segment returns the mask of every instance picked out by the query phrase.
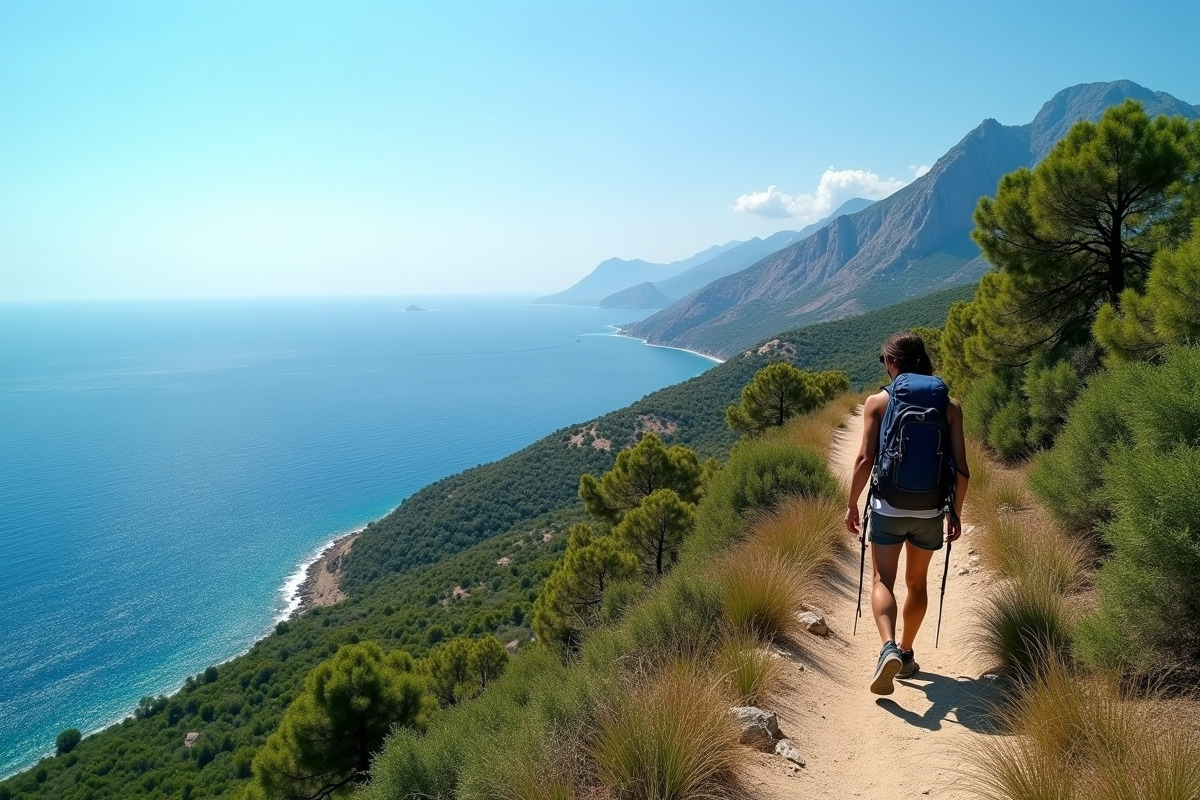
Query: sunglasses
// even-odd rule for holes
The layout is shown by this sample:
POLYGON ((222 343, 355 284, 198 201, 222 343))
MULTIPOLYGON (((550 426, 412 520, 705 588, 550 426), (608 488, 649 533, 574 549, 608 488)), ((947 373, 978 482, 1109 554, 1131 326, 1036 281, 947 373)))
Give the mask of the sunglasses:
POLYGON ((881 364, 886 363, 886 360, 884 355, 880 355, 879 357, 879 361, 881 364))

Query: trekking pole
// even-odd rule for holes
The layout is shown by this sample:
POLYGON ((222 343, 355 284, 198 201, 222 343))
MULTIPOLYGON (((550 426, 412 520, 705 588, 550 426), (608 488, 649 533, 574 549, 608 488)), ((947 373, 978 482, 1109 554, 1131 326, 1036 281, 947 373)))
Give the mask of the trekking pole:
POLYGON ((865 564, 867 528, 867 522, 870 511, 870 501, 871 493, 868 489, 867 497, 860 520, 860 544, 861 548, 860 557, 860 578, 858 588, 858 594, 855 619, 853 627, 852 635, 856 635, 857 621, 862 616, 861 611, 861 598, 863 586, 865 570, 865 564))
MULTIPOLYGON (((938 646, 940 635, 940 627, 942 619, 942 610, 947 581, 952 542, 947 538, 945 560, 940 592, 937 628, 935 634, 935 650, 938 646)), ((953 519, 957 521, 957 515, 951 506, 948 510, 953 519)))

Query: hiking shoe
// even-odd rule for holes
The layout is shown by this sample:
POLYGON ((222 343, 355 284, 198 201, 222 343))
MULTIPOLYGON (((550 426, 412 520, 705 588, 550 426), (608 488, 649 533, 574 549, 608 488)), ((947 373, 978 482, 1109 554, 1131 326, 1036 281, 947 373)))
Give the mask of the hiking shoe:
POLYGON ((913 650, 908 650, 898 649, 902 660, 902 665, 895 677, 901 679, 909 678, 917 674, 920 670, 920 666, 915 660, 915 655, 913 650))
POLYGON ((894 692, 893 680, 904 663, 897 645, 890 641, 884 645, 881 651, 876 669, 870 687, 871 692, 881 695, 888 695, 894 692))

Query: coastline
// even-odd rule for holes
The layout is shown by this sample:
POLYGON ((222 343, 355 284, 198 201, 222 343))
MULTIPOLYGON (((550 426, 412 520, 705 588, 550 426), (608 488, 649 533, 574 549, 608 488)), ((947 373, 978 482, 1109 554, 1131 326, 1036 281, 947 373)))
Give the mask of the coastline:
MULTIPOLYGON (((331 605, 346 598, 339 586, 345 568, 345 558, 358 536, 366 527, 362 527, 340 534, 324 544, 311 558, 299 565, 279 589, 286 605, 285 609, 274 617, 273 624, 294 618, 310 608, 331 605)), ((40 751, 23 766, 0 772, 0 782, 34 767, 39 759, 55 756, 54 748, 40 751)), ((89 728, 83 732, 84 737, 89 737, 113 727, 130 718, 133 711, 116 716, 109 721, 89 728)), ((272 632, 268 627, 247 646, 229 657, 214 663, 219 666, 245 654, 272 632)), ((182 690, 184 683, 180 681, 167 688, 151 693, 172 696, 182 690)))
POLYGON ((617 337, 626 338, 639 342, 648 347, 676 350, 704 358, 718 364, 724 363, 725 360, 715 356, 698 351, 686 348, 664 345, 650 343, 645 339, 628 335, 621 328, 616 327, 612 335, 617 337))
POLYGON ((322 547, 312 559, 300 565, 280 590, 287 603, 286 609, 277 617, 276 622, 295 618, 312 607, 333 605, 346 597, 340 586, 345 567, 345 560, 358 536, 366 527, 339 535, 322 547))

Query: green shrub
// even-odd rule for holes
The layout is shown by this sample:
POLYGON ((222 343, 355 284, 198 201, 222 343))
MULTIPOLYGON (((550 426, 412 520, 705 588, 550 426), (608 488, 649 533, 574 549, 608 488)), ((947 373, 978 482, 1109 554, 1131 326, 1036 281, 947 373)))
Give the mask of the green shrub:
POLYGON ((681 658, 693 658, 712 649, 721 638, 726 626, 721 587, 705 572, 684 566, 676 569, 665 579, 656 593, 629 613, 622 628, 634 655, 653 664, 662 664, 681 658))
POLYGON ((630 608, 634 607, 646 594, 647 586, 640 580, 634 580, 623 580, 614 582, 605 589, 601 606, 601 617, 605 623, 611 623, 618 622, 630 608))
POLYGON ((1113 518, 1113 500, 1105 488, 1102 473, 1117 451, 1133 447, 1161 453, 1180 445, 1200 446, 1200 347, 1169 350, 1161 366, 1133 363, 1118 365, 1105 374, 1095 376, 1070 411, 1054 449, 1039 458, 1030 477, 1030 484, 1050 513, 1065 526, 1078 530, 1089 530, 1113 518))
POLYGON ((1132 444, 1133 436, 1130 414, 1133 401, 1140 396, 1140 385, 1149 380, 1151 368, 1140 364, 1130 364, 1096 376, 1068 412, 1067 421, 1053 449, 1038 456, 1030 475, 1030 486, 1042 502, 1048 513, 1063 525, 1073 530, 1089 530, 1109 517, 1112 512, 1104 492, 1101 472, 1115 449, 1132 444))
POLYGON ((1027 681, 1035 677, 1050 658, 1067 658, 1070 653, 1071 620, 1064 597, 1047 583, 1032 582, 1024 584, 1007 584, 986 600, 980 612, 979 628, 975 635, 975 645, 979 652, 1010 676, 1020 681, 1027 681))
POLYGON ((601 716, 592 754, 599 767, 601 780, 612 795, 630 800, 681 800, 714 796, 729 783, 741 756, 737 730, 721 692, 693 668, 678 664, 625 694, 601 716))
POLYGON ((1023 397, 1017 396, 1010 399, 991 419, 988 426, 987 443, 1000 458, 1008 462, 1019 460, 1029 452, 1029 445, 1025 436, 1030 424, 1026 401, 1023 397))
POLYGON ((692 556, 714 554, 742 537, 745 514, 753 510, 770 508, 786 496, 839 498, 841 489, 828 469, 824 453, 814 448, 795 444, 783 437, 774 437, 743 441, 735 448, 723 469, 715 475, 697 510, 697 527, 686 548, 692 556))
POLYGON ((733 629, 751 633, 764 641, 792 636, 799 627, 797 616, 802 594, 814 576, 798 571, 778 555, 758 548, 753 548, 736 554, 725 563, 722 583, 725 612, 733 629))
POLYGON ((967 435, 980 441, 989 442, 992 421, 1001 410, 1012 401, 1020 397, 1020 382, 1016 371, 1006 370, 993 373, 979 379, 972 387, 963 400, 964 428, 967 435))
POLYGON ((79 743, 82 739, 82 735, 80 730, 76 728, 70 728, 61 732, 56 739, 56 755, 62 755, 71 752, 79 743))
POLYGON ((1180 447, 1164 454, 1141 448, 1118 453, 1105 474, 1116 517, 1102 529, 1105 539, 1113 546, 1112 558, 1097 572, 1098 613, 1081 628, 1080 654, 1090 663, 1100 666, 1120 665, 1140 672, 1168 670, 1200 659, 1200 631, 1195 624, 1200 612, 1200 479, 1200 448, 1180 447))
POLYGON ((527 648, 513 658, 504 674, 492 683, 483 694, 435 717, 426 735, 400 730, 391 737, 372 765, 371 786, 363 792, 364 800, 395 800, 399 798, 446 799, 457 797, 465 783, 476 787, 488 785, 483 775, 491 765, 505 761, 506 748, 529 748, 555 730, 571 727, 590 718, 591 694, 604 688, 591 683, 583 672, 566 668, 555 653, 547 648, 527 648))
POLYGON ((738 705, 762 706, 776 689, 782 670, 781 661, 771 652, 763 648, 752 634, 742 633, 733 636, 724 643, 716 655, 714 666, 716 674, 724 683, 738 705))
POLYGON ((572 758, 572 741, 559 751, 555 746, 563 737, 547 737, 544 731, 534 728, 526 727, 519 730, 507 732, 502 743, 493 744, 487 757, 474 760, 465 770, 456 798, 487 800, 574 800, 575 786, 580 781, 579 758, 572 758))
POLYGON ((387 742, 383 752, 372 764, 370 785, 361 793, 365 800, 452 800, 463 760, 467 752, 467 731, 439 724, 423 737, 410 730, 399 730, 387 742))
POLYGON ((1066 412, 1080 391, 1081 381, 1069 361, 1062 361, 1052 367, 1034 368, 1027 373, 1022 384, 1023 393, 1028 400, 1030 427, 1026 437, 1027 443, 1036 448, 1043 448, 1051 445, 1065 421, 1066 412))

